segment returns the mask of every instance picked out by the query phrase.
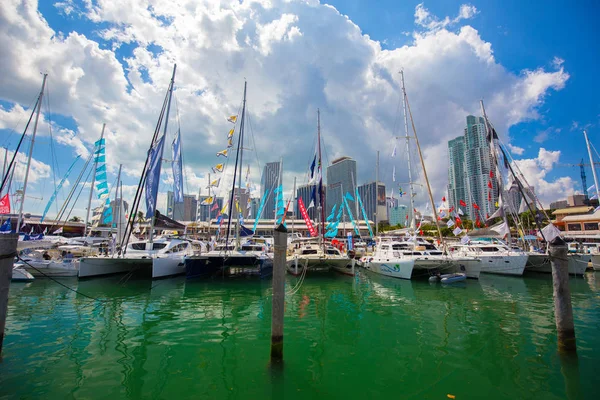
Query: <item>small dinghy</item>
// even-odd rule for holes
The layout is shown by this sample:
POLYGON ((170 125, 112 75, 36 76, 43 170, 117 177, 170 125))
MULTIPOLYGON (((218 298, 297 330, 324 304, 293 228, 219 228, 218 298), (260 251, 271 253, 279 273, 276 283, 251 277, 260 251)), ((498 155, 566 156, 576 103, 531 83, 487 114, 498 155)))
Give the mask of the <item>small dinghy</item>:
POLYGON ((445 283, 446 284, 465 281, 467 277, 465 273, 453 273, 451 274, 445 274, 440 276, 441 283, 445 283))
POLYGON ((10 279, 14 282, 30 282, 34 280, 35 279, 33 275, 32 275, 21 267, 14 267, 12 271, 12 279, 10 279))

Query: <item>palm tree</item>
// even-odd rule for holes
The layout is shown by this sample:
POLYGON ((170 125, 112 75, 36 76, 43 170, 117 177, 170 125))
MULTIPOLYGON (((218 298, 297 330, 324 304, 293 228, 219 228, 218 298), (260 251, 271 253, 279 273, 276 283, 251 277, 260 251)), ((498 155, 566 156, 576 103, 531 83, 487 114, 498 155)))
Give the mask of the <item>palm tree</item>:
POLYGON ((137 224, 138 223, 144 223, 145 221, 144 213, 142 211, 138 211, 136 219, 137 224))
POLYGON ((69 221, 70 222, 80 222, 83 220, 80 218, 81 217, 76 216, 72 217, 69 221))

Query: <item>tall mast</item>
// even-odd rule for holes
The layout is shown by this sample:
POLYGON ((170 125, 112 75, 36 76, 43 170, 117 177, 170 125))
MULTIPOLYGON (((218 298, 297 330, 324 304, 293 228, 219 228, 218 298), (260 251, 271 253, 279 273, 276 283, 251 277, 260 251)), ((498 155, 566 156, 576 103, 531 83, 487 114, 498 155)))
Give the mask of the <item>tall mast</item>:
MULTIPOLYGON (((587 137, 587 133, 585 130, 583 131, 586 142, 588 152, 590 160, 590 164, 594 180, 594 183, 598 200, 600 201, 600 188, 598 182, 597 174, 596 173, 594 161, 592 155, 591 148, 588 136, 587 137)), ((584 192, 587 188, 583 188, 584 192)))
MULTIPOLYGON (((377 151, 376 162, 376 172, 375 193, 375 203, 374 201, 375 209, 375 220, 376 236, 378 236, 378 224, 377 211, 378 193, 379 171, 379 150, 377 151)), ((410 173, 410 166, 409 168, 409 175, 410 173)), ((410 160, 409 162, 409 167, 410 165, 410 160)))
POLYGON ((403 96, 403 102, 404 124, 405 132, 406 146, 408 169, 409 186, 410 210, 411 218, 410 227, 414 229, 415 225, 415 218, 414 195, 412 173, 410 153, 408 122, 407 108, 406 95, 403 70, 400 71, 401 77, 402 88, 403 96))
POLYGON ((48 74, 43 74, 43 80, 42 87, 37 102, 38 104, 31 141, 28 158, 25 174, 20 207, 16 231, 18 233, 21 226, 21 222, 23 218, 23 209, 26 196, 26 192, 29 173, 32 156, 39 118, 42 103, 43 95, 48 74))
MULTIPOLYGON (((238 161, 240 166, 240 176, 241 174, 241 162, 239 162, 241 158, 243 140, 244 120, 245 115, 246 101, 247 83, 245 80, 244 84, 243 105, 241 118, 240 121, 239 136, 237 149, 236 154, 236 162, 234 168, 234 173, 231 192, 230 197, 229 206, 229 210, 225 248, 227 251, 230 234, 231 224, 231 220, 234 208, 234 197, 238 166, 238 161)), ((239 229, 237 229, 237 222, 236 225, 236 243, 239 239, 239 229)), ((239 213, 238 215, 238 222, 239 220, 239 213)), ((241 182, 241 175, 240 180, 241 182)))
MULTIPOLYGON (((123 198, 119 199, 119 191, 121 176, 122 164, 120 164, 119 167, 117 178, 117 182, 115 192, 115 203, 117 208, 117 212, 116 213, 114 212, 116 220, 117 234, 117 239, 120 239, 120 235, 121 231, 120 227, 121 211, 121 207, 122 199, 123 198)), ((111 231, 112 233, 112 228, 111 231)))
POLYGON ((4 151, 5 149, 4 154, 3 171, 2 176, 4 178, 5 174, 6 175, 7 157, 7 153, 8 151, 6 147, 5 146, 4 151))
POLYGON ((419 157, 423 171, 425 180, 426 181, 427 189, 433 212, 433 217, 437 227, 438 235, 440 242, 444 246, 444 250, 446 250, 446 246, 441 231, 437 214, 437 212, 430 185, 421 150, 416 129, 408 101, 404 84, 404 76, 402 71, 402 86, 404 97, 404 101, 407 107, 410 116, 411 124, 414 135, 415 142, 417 147, 419 157))
MULTIPOLYGON (((495 171, 497 182, 498 182, 502 179, 500 175, 498 175, 499 171, 498 167, 497 152, 496 152, 493 134, 490 128, 483 102, 484 101, 480 100, 480 105, 481 109, 484 119, 486 131, 486 135, 490 136, 490 149, 494 165, 492 167, 497 171, 495 171)), ((510 227, 505 212, 502 212, 502 217, 508 231, 507 236, 507 242, 510 247, 511 239, 510 227)), ((499 187, 499 196, 504 198, 504 192, 503 188, 499 187)), ((506 203, 503 200, 502 203, 506 203)))
MULTIPOLYGON (((91 204, 94 190, 95 179, 96 175, 97 161, 97 157, 94 157, 95 161, 94 160, 94 165, 92 171, 92 178, 89 197, 86 215, 84 229, 84 236, 86 236, 86 232, 89 220, 89 216, 91 208, 91 204)), ((104 123, 103 123, 100 140, 100 142, 103 138, 106 124, 104 123)), ((90 228, 90 233, 91 231, 91 226, 90 228)), ((96 150, 94 147, 94 151, 96 150)))
MULTIPOLYGON (((166 112, 164 122, 163 137, 166 137, 167 130, 171 103, 173 90, 174 90, 174 80, 176 72, 176 63, 173 70, 172 77, 170 85, 169 94, 166 112)), ((150 250, 154 249, 152 245, 153 241, 153 234, 155 222, 156 208, 156 198, 154 199, 155 205, 155 214, 151 218, 150 234, 149 235, 150 250)), ((162 162, 162 151, 164 151, 164 146, 163 144, 161 151, 159 163, 162 162)))
POLYGON ((294 177, 294 182, 293 187, 292 198, 294 201, 294 217, 292 220, 292 226, 291 228, 292 236, 293 238, 294 230, 294 221, 297 217, 296 213, 297 211, 297 207, 296 188, 296 177, 294 177))
POLYGON ((319 214, 320 218, 320 223, 321 231, 319 237, 321 242, 325 231, 325 217, 324 200, 322 180, 323 180, 322 171, 322 164, 321 141, 320 114, 320 109, 317 109, 318 123, 318 160, 318 170, 320 179, 317 185, 319 185, 319 206, 320 210, 319 214))
MULTIPOLYGON (((208 211, 208 219, 209 225, 208 223, 209 230, 209 234, 210 232, 210 223, 212 210, 212 204, 209 204, 208 211)), ((209 172, 208 174, 208 197, 212 196, 211 195, 211 176, 209 172)), ((199 198, 201 193, 201 188, 200 187, 199 198)), ((216 199, 213 199, 213 202, 216 202, 216 199)))

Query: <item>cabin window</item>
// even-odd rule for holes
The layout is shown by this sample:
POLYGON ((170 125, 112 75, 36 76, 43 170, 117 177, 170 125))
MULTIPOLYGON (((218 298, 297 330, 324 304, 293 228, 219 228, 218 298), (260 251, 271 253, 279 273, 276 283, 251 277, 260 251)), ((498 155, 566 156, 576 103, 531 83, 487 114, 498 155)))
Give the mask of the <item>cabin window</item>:
POLYGON ((481 251, 486 252, 494 252, 498 251, 498 248, 496 247, 492 247, 488 246, 486 247, 480 247, 481 251))
POLYGON ((339 251, 335 249, 327 249, 326 252, 326 254, 335 255, 340 255, 339 251))
POLYGON ((410 247, 406 244, 394 244, 393 246, 392 244, 392 249, 395 250, 402 250, 407 249, 410 247))
POLYGON ((166 248, 166 243, 153 243, 153 250, 160 250, 164 248, 165 246, 166 248))
POLYGON ((581 224, 579 223, 569 223, 571 224, 567 224, 567 230, 570 231, 581 231, 581 224))
POLYGON ((144 242, 140 242, 142 243, 135 243, 131 244, 131 248, 135 250, 145 250, 146 248, 146 243, 144 242))
POLYGON ((584 223, 584 230, 587 231, 598 230, 598 223, 596 222, 592 223, 584 223))
POLYGON ((384 245, 383 247, 382 245, 382 250, 389 250, 389 246, 388 245, 384 245))
POLYGON ((317 250, 315 249, 305 249, 307 250, 303 250, 302 253, 304 255, 313 254, 317 254, 317 250))

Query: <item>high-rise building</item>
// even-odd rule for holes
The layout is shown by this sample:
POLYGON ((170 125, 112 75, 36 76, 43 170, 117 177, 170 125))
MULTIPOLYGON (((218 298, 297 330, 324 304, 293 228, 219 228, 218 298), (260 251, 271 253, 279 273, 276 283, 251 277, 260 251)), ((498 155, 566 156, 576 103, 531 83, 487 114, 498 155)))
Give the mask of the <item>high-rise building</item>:
POLYGON ((390 226, 402 225, 404 227, 406 226, 408 221, 407 217, 408 213, 408 209, 406 205, 401 205, 397 205, 389 208, 389 222, 390 226))
POLYGON ((174 198, 174 194, 172 191, 168 191, 167 196, 167 216, 177 221, 192 221, 196 220, 197 206, 197 200, 195 195, 184 195, 184 201, 175 203, 174 198))
MULTIPOLYGON (((335 204, 341 205, 343 195, 347 192, 354 194, 354 186, 356 181, 357 171, 356 161, 349 157, 345 156, 334 160, 331 165, 327 167, 327 174, 326 207, 325 214, 329 214, 335 204)), ((384 195, 384 206, 385 204, 385 193, 384 195)))
POLYGON ((198 198, 197 215, 196 221, 209 221, 209 219, 215 219, 223 206, 223 198, 219 197, 215 198, 213 204, 209 205, 201 205, 202 201, 206 200, 209 196, 203 195, 198 198), (217 205, 217 207, 214 206, 215 202, 217 205))
MULTIPOLYGON (((376 218, 377 223, 384 221, 388 221, 386 197, 386 192, 385 183, 379 182, 377 186, 375 182, 369 182, 358 187, 358 191, 362 201, 364 208, 369 220, 375 221, 376 218)), ((359 219, 363 219, 362 214, 359 219)))
POLYGON ((261 214, 261 219, 275 219, 275 195, 274 191, 277 187, 279 183, 280 162, 270 162, 265 164, 261 179, 261 200, 263 197, 267 189, 269 191, 261 214))
POLYGON ((470 219, 474 220, 478 217, 483 220, 494 213, 498 199, 496 181, 489 176, 492 168, 491 150, 487 140, 484 119, 470 115, 466 117, 467 123, 463 135, 448 142, 449 154, 449 183, 448 187, 450 206, 456 209, 461 208, 470 219), (461 200, 465 203, 466 207, 460 205, 461 200), (478 209, 473 205, 477 205, 478 209))
MULTIPOLYGON (((310 207, 311 198, 313 189, 316 185, 303 185, 298 187, 296 193, 296 198, 298 199, 302 198, 302 200, 307 210, 307 212, 311 220, 316 221, 318 220, 318 204, 314 204, 314 207, 310 207)), ((297 203, 296 204, 296 214, 298 218, 302 218, 302 217, 299 211, 297 203)), ((324 196, 326 192, 326 187, 323 186, 324 196)), ((316 200, 318 203, 318 193, 316 193, 316 200)), ((316 190, 318 191, 318 186, 316 186, 316 190)), ((324 216, 327 217, 327 215, 324 216)))

